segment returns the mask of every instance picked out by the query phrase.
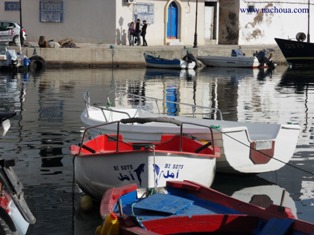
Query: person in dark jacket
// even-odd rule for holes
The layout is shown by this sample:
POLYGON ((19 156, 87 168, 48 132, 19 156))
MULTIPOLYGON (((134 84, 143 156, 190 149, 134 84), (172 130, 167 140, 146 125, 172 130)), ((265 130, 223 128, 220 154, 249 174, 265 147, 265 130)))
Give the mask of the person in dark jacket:
POLYGON ((141 32, 140 23, 140 19, 137 19, 135 27, 135 37, 136 37, 135 41, 139 47, 140 44, 141 46, 141 40, 140 36, 141 32))
POLYGON ((143 39, 143 45, 141 46, 147 46, 146 37, 145 39, 146 35, 147 23, 145 19, 143 22, 143 25, 141 31, 141 35, 143 39))

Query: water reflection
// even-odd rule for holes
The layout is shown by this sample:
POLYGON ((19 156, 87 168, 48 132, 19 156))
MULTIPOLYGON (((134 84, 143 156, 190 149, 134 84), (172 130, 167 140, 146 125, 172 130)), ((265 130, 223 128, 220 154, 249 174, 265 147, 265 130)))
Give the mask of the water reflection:
POLYGON ((265 80, 271 78, 272 78, 273 69, 267 68, 268 69, 260 68, 258 70, 257 79, 260 80, 265 80))
POLYGON ((144 105, 144 103, 140 103, 143 101, 136 97, 139 96, 145 96, 145 82, 137 81, 128 84, 127 90, 128 96, 128 100, 130 105, 136 105, 134 106, 140 105, 144 105), (138 95, 136 96, 131 96, 133 95, 138 95))
POLYGON ((24 99, 25 95, 25 87, 23 81, 22 83, 20 82, 22 75, 23 74, 16 74, 12 75, 11 73, 3 73, 5 74, 0 74, 0 96, 2 100, 0 109, 4 111, 17 111, 21 110, 19 108, 24 99), (11 104, 10 106, 6 106, 5 104, 11 104))
POLYGON ((295 88, 296 92, 303 91, 306 89, 313 89, 314 85, 314 70, 295 70, 287 68, 285 72, 282 74, 282 78, 279 84, 277 85, 280 87, 288 87, 295 88))
POLYGON ((164 69, 150 68, 146 68, 144 78, 147 79, 161 79, 176 78, 174 79, 180 78, 184 79, 191 80, 195 77, 196 73, 194 69, 185 70, 185 69, 180 70, 174 69, 164 69))
MULTIPOLYGON (((142 104, 139 100, 129 96, 120 96, 118 90, 135 94, 159 98, 164 100, 161 112, 167 113, 171 109, 175 114, 186 115, 192 111, 185 107, 172 107, 167 105, 166 98, 173 99, 181 102, 222 109, 225 120, 272 122, 286 123, 291 122, 300 124, 302 127, 296 152, 291 163, 298 168, 313 172, 314 111, 313 73, 288 71, 285 67, 277 67, 271 75, 259 74, 259 70, 246 69, 206 68, 196 70, 193 79, 189 79, 184 75, 174 75, 179 71, 164 71, 157 74, 145 69, 126 69, 68 70, 46 71, 40 74, 17 74, 16 79, 6 74, 0 74, 0 111, 18 111, 11 123, 11 128, 0 144, 0 155, 17 159, 15 169, 25 187, 25 194, 30 207, 38 221, 30 230, 28 234, 72 234, 73 230, 71 222, 73 218, 77 219, 75 226, 86 235, 95 233, 95 227, 91 226, 96 220, 88 221, 88 218, 98 218, 98 210, 92 215, 74 213, 72 209, 72 188, 73 170, 72 159, 69 153, 69 145, 79 143, 84 126, 80 119, 80 115, 84 108, 83 93, 89 91, 93 103, 106 104, 108 96, 112 106, 132 106, 142 104)), ((268 174, 260 174, 255 177, 236 178, 232 176, 217 176, 215 182, 216 188, 235 197, 240 195, 242 199, 265 205, 271 202, 279 203, 284 188, 286 204, 296 210, 299 218, 313 222, 314 180, 311 174, 287 166, 279 171, 268 174)), ((75 186, 74 203, 77 207, 80 195, 78 190, 75 186)), ((150 106, 149 101, 144 101, 146 106, 150 106)), ((204 115, 198 109, 198 115, 204 115)))
POLYGON ((44 133, 41 138, 41 143, 42 147, 39 152, 39 153, 42 158, 42 163, 41 167, 46 168, 62 167, 63 166, 62 161, 62 157, 64 153, 63 154, 62 147, 63 143, 61 141, 60 143, 60 139, 62 139, 62 136, 58 136, 54 137, 59 141, 52 141, 50 138, 45 140, 44 135, 45 137, 44 133))
POLYGON ((166 101, 170 101, 171 102, 166 102, 166 105, 167 109, 166 114, 170 116, 177 116, 178 109, 178 105, 175 103, 172 102, 178 102, 178 89, 177 87, 173 85, 170 85, 166 87, 166 101))
POLYGON ((232 84, 237 84, 243 79, 249 78, 251 79, 253 78, 259 80, 263 80, 261 81, 268 79, 272 77, 273 70, 271 69, 262 69, 242 68, 225 68, 209 67, 205 67, 198 71, 202 74, 203 73, 211 77, 223 79, 223 78, 230 79, 230 80, 232 84))
POLYGON ((302 142, 304 144, 313 143, 313 122, 314 116, 312 108, 314 104, 314 70, 299 70, 291 69, 287 68, 282 75, 281 79, 276 88, 278 92, 290 94, 298 94, 298 101, 302 104, 299 108, 304 110, 304 113, 299 114, 299 119, 295 121, 297 121, 303 126, 302 131, 302 137, 303 135, 302 142))
POLYGON ((280 186, 269 181, 259 177, 255 175, 249 175, 243 176, 235 175, 231 177, 228 175, 218 174, 216 177, 212 187, 213 188, 219 191, 222 191, 228 195, 238 199, 261 207, 266 208, 273 204, 279 205, 290 208, 293 214, 297 217, 297 212, 295 203, 290 194, 285 188, 280 187, 280 186))

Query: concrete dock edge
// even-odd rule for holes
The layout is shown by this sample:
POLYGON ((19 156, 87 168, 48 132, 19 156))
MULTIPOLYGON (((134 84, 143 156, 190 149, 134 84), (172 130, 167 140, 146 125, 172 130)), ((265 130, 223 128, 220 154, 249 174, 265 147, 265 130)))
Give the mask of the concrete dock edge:
MULTIPOLYGON (((230 56, 231 54, 231 50, 240 47, 237 45, 219 45, 201 46, 197 48, 193 48, 193 46, 150 46, 146 47, 140 46, 122 46, 103 44, 77 44, 77 48, 40 48, 37 46, 22 47, 22 53, 30 58, 35 53, 45 59, 47 69, 54 68, 108 68, 112 67, 119 68, 142 67, 146 66, 143 54, 144 52, 149 54, 160 55, 160 57, 172 59, 173 58, 181 58, 186 55, 187 50, 195 56, 213 55, 230 56)), ((277 45, 252 45, 248 46, 241 46, 242 51, 248 56, 252 56, 254 52, 268 48, 273 49, 273 61, 279 65, 287 65, 286 61, 283 55, 277 45)))

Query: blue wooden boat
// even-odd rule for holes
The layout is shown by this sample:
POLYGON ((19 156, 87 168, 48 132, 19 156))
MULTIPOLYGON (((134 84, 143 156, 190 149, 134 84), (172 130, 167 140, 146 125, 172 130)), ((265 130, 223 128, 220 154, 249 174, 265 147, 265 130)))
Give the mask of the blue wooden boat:
POLYGON ((204 234, 212 233, 219 234, 246 234, 297 235, 314 234, 314 224, 296 219, 289 208, 274 205, 264 208, 235 199, 212 189, 190 181, 167 181, 166 193, 155 192, 149 195, 149 191, 139 196, 136 185, 129 185, 119 188, 114 188, 107 191, 104 195, 101 203, 100 210, 101 216, 106 219, 104 224, 96 229, 97 234, 106 234, 109 230, 113 231, 114 227, 121 235, 126 234, 204 234))
POLYGON ((147 67, 158 68, 162 68, 181 69, 193 69, 196 65, 195 61, 194 61, 188 57, 185 60, 176 58, 172 59, 168 59, 162 58, 159 56, 150 55, 145 53, 144 52, 144 56, 147 66, 147 67))

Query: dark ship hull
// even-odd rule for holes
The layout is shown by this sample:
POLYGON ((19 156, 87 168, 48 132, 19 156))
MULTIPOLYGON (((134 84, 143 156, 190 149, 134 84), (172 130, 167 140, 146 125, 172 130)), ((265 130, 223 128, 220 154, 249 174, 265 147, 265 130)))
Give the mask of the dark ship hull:
POLYGON ((314 66, 314 43, 305 42, 301 41, 296 41, 283 39, 275 38, 275 40, 283 54, 285 58, 289 64, 296 67, 301 66, 314 66))

